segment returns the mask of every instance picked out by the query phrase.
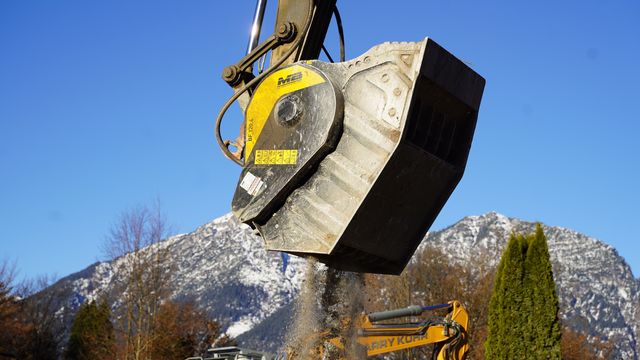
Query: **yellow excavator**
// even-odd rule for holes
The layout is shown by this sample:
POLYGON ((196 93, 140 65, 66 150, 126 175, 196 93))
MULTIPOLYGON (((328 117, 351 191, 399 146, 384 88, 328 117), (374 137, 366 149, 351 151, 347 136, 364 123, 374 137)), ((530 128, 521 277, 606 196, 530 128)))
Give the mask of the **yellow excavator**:
POLYGON ((417 42, 389 42, 378 45, 352 60, 346 60, 342 22, 335 0, 279 0, 274 32, 259 42, 267 0, 258 0, 247 53, 236 63, 225 68, 222 77, 235 91, 217 115, 215 130, 217 141, 225 156, 242 167, 232 203, 233 214, 263 238, 267 249, 316 259, 334 269, 358 272, 396 274, 402 271, 463 175, 472 141, 485 82, 483 78, 429 37, 417 42), (233 141, 221 136, 222 123, 228 109, 236 101, 245 116, 238 135, 233 141), (339 61, 335 63, 323 44, 332 17, 336 19, 340 43, 339 61), (318 60, 322 50, 327 54, 328 62, 318 60))
MULTIPOLYGON (((402 309, 378 312, 362 315, 355 324, 356 334, 356 342, 361 346, 368 357, 430 345, 434 345, 432 359, 437 360, 462 360, 466 358, 469 348, 467 334, 469 318, 467 311, 458 300, 449 303, 429 306, 412 306, 402 309), (426 312, 447 308, 447 314, 443 316, 432 316, 416 322, 391 322, 387 321, 403 318, 421 316, 426 312)), ((322 359, 326 358, 323 353, 328 348, 327 344, 321 344, 310 351, 307 357, 293 354, 292 359, 322 359)), ((327 338, 326 342, 338 349, 345 349, 344 336, 336 337, 326 336, 329 334, 320 334, 320 338, 327 338)), ((356 355, 342 352, 345 360, 356 355)))
POLYGON ((469 316, 465 308, 457 301, 452 301, 446 304, 427 306, 414 306, 399 310, 374 313, 364 316, 362 323, 359 327, 358 342, 367 347, 367 355, 372 356, 431 344, 435 344, 434 353, 434 359, 441 360, 458 360, 465 359, 469 348, 467 334, 469 316), (448 309, 447 315, 443 317, 431 317, 418 323, 409 323, 379 324, 380 321, 409 316, 419 316, 425 312, 444 308, 448 309))
MULTIPOLYGON (((462 360, 466 358, 469 348, 467 334, 469 318, 467 311, 458 301, 452 301, 444 304, 429 306, 412 306, 402 309, 372 313, 360 316, 355 325, 356 332, 355 339, 361 348, 355 350, 361 350, 358 355, 342 352, 342 359, 360 358, 359 354, 369 357, 433 344, 432 360, 462 360), (420 316, 427 312, 446 309, 448 313, 444 316, 433 316, 424 318, 417 322, 398 322, 390 323, 389 320, 420 316)), ((343 343, 345 337, 334 337, 330 334, 320 333, 315 335, 304 342, 318 345, 309 347, 306 354, 301 354, 299 350, 289 349, 284 354, 274 355, 264 352, 235 347, 213 348, 208 350, 208 354, 203 357, 193 357, 186 360, 211 360, 215 359, 236 360, 263 360, 326 359, 325 352, 327 348, 332 347, 343 350, 348 346, 343 343)))

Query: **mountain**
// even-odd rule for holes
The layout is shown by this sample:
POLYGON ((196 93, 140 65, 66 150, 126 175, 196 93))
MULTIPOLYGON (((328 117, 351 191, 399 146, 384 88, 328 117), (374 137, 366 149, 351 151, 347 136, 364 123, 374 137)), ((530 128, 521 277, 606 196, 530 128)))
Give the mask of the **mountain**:
MULTIPOLYGON (((260 240, 254 235, 249 227, 240 223, 232 216, 228 214, 202 226, 191 233, 173 236, 156 245, 162 248, 168 248, 170 252, 170 262, 166 267, 172 269, 174 282, 171 298, 177 300, 193 300, 219 320, 229 335, 236 336, 252 328, 294 299, 300 287, 305 262, 302 258, 291 257, 278 253, 266 252, 260 240)), ((98 298, 102 294, 111 294, 114 286, 114 277, 118 276, 118 269, 124 261, 123 257, 110 261, 96 263, 83 270, 62 279, 51 286, 61 293, 69 294, 66 301, 61 306, 77 309, 84 301, 98 298)))
MULTIPOLYGON (((272 350, 282 343, 285 333, 285 327, 293 310, 292 303, 300 289, 303 278, 305 261, 297 257, 265 251, 261 240, 252 234, 251 229, 241 224, 232 215, 225 215, 187 234, 171 237, 157 245, 169 249, 171 253, 170 268, 174 270, 175 285, 172 295, 174 299, 193 299, 221 322, 228 333, 237 337, 243 345, 272 350)), ((638 359, 639 352, 637 338, 640 328, 640 280, 634 278, 630 268, 614 248, 600 241, 564 228, 544 226, 561 303, 561 316, 577 329, 586 331, 591 335, 613 340, 619 356, 625 359, 638 359)), ((472 258, 484 254, 497 262, 511 232, 532 232, 536 224, 493 213, 483 215, 467 217, 445 229, 428 233, 423 243, 437 246, 452 256, 451 260, 464 265, 472 258)), ((119 258, 109 262, 96 263, 81 271, 62 279, 52 286, 65 289, 68 295, 60 306, 75 311, 81 303, 111 289, 118 268, 123 260, 119 258)))
MULTIPOLYGON (((590 336, 600 336, 614 343, 617 351, 616 358, 631 359, 637 360, 639 355, 638 337, 640 328, 640 279, 635 279, 629 266, 613 247, 598 240, 565 228, 558 227, 542 226, 546 235, 560 302, 560 316, 576 330, 586 331, 590 336)), ((470 262, 471 258, 480 254, 487 256, 497 265, 504 247, 511 233, 530 233, 535 231, 535 223, 511 218, 495 213, 489 213, 481 216, 470 216, 443 230, 428 234, 423 244, 430 243, 452 255, 454 260, 462 264, 470 262)))

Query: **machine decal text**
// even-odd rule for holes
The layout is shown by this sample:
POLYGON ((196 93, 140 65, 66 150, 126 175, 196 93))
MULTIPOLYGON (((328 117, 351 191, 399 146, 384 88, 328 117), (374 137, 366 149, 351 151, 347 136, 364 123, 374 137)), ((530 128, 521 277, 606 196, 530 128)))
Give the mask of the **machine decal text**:
POLYGON ((298 72, 287 75, 286 77, 279 77, 278 80, 277 85, 278 87, 282 86, 302 80, 303 76, 303 72, 298 72))
POLYGON ((298 150, 256 150, 255 158, 254 163, 257 165, 295 165, 297 162, 298 154, 298 150))

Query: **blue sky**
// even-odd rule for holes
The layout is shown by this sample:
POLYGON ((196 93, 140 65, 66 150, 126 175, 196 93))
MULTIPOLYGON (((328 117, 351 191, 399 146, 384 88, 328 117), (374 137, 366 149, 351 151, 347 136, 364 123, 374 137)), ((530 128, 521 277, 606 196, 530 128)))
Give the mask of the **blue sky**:
MULTIPOLYGON (((175 232, 187 232, 229 211, 239 169, 220 155, 213 136, 213 121, 218 109, 232 92, 219 76, 223 67, 237 61, 245 51, 255 1, 182 0, 160 1, 4 0, 0 6, 0 258, 14 259, 24 278, 46 273, 64 276, 104 257, 99 248, 118 213, 128 208, 160 199, 175 232)), ((613 245, 630 264, 636 276, 640 275, 640 247, 637 236, 640 173, 638 155, 640 80, 640 2, 631 0, 608 1, 539 1, 531 2, 398 0, 393 2, 338 0, 346 32, 347 58, 355 57, 377 43, 388 41, 417 41, 428 35, 471 66, 488 80, 466 175, 436 222, 434 230, 451 224, 465 216, 495 211, 511 216, 571 228, 613 245)), ((239 111, 232 110, 225 133, 232 136, 240 121, 239 111)), ((332 27, 326 41, 336 55, 337 37, 332 27)), ((275 0, 268 5, 272 15, 275 0)))

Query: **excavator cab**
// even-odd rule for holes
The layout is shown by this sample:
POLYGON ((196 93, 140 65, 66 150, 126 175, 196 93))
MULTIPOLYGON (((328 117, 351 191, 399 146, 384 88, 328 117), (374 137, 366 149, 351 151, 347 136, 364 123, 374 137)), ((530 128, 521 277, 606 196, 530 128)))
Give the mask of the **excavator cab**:
MULTIPOLYGON (((339 19, 334 1, 311 0, 297 2, 281 0, 275 34, 253 49, 238 63, 226 69, 223 76, 237 92, 225 106, 238 99, 246 117, 236 141, 222 140, 218 127, 226 108, 222 109, 217 121, 218 142, 227 156, 243 167, 232 203, 233 214, 254 229, 264 239, 267 249, 314 257, 331 267, 347 271, 397 274, 402 271, 463 175, 472 141, 485 82, 482 77, 430 38, 415 42, 395 42, 379 44, 355 59, 333 63, 316 60, 332 13, 339 19), (272 66, 266 71, 254 76, 251 65, 264 49, 272 49, 272 66), (304 10, 308 10, 306 20, 301 20, 304 10)), ((260 20, 260 4, 259 0, 255 18, 260 20)))

